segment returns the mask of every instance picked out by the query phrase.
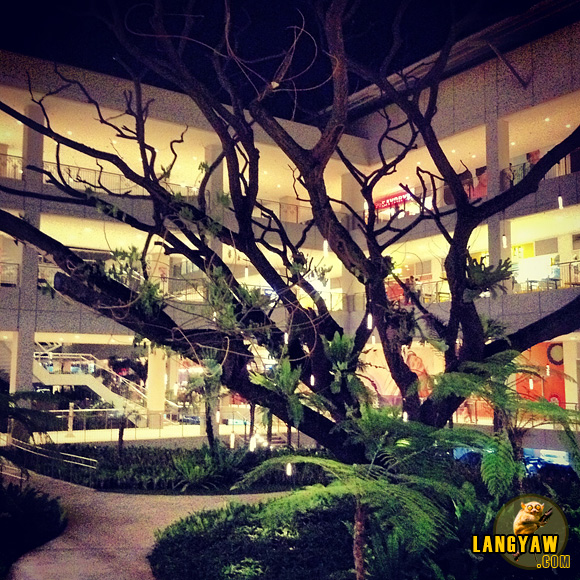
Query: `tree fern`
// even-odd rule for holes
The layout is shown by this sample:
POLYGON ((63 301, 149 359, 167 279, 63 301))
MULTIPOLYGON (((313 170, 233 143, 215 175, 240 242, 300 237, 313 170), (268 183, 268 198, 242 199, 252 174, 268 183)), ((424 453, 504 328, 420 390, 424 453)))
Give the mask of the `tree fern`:
POLYGON ((494 435, 491 446, 487 452, 483 454, 481 466, 481 472, 482 478, 490 493, 497 498, 501 498, 513 489, 513 483, 517 473, 517 465, 515 461, 511 444, 503 432, 494 435))

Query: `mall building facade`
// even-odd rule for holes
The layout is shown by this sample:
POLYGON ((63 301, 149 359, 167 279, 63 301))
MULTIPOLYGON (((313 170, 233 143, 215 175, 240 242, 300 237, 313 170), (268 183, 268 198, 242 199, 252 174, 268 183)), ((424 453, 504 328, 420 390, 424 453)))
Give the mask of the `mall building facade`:
MULTIPOLYGON (((463 174, 466 191, 473 200, 492 196, 523 177, 536 160, 580 124, 580 23, 563 18, 542 37, 536 30, 550 12, 544 8, 499 24, 459 43, 451 56, 447 78, 442 82, 434 128, 455 169, 463 174)), ((504 296, 479 298, 479 310, 490 317, 503 320, 511 332, 566 304, 580 293, 580 153, 573 152, 551 170, 535 192, 476 230, 470 244, 470 255, 493 264, 510 257, 515 271, 504 296)), ((27 389, 39 381, 39 350, 92 353, 98 360, 130 352, 134 336, 120 324, 95 314, 85 307, 46 292, 57 270, 36 251, 0 234, 0 369, 10 376, 11 389, 27 389)), ((194 194, 200 178, 200 163, 213 163, 220 151, 218 139, 186 96, 155 87, 146 87, 147 98, 153 99, 147 129, 149 142, 156 147, 162 165, 170 160, 170 143, 188 126, 168 187, 185 196, 194 194)), ((0 207, 19 214, 89 259, 110 259, 111 250, 143 244, 144 236, 90 208, 0 193, 0 207)), ((432 222, 424 221, 391 250, 398 274, 405 279, 413 276, 422 301, 441 317, 447 315, 449 292, 443 271, 446 243, 432 222)), ((3 113, 0 117, 0 182, 7 187, 57 196, 62 195, 29 165, 55 171, 55 145, 3 113)), ((546 365, 546 377, 528 382, 526 387, 570 409, 578 406, 580 331, 534 347, 528 354, 536 364, 546 365)), ((311 215, 308 205, 297 200, 293 190, 293 174, 284 156, 265 135, 257 131, 261 152, 261 199, 283 219, 290 232, 298 231, 311 215)), ((95 113, 75 91, 67 91, 45 100, 53 129, 100 148, 118 152, 130 163, 136 154, 95 119, 95 113)), ((28 75, 35 95, 47 92, 61 83, 50 63, 10 53, 0 54, 0 99, 43 123, 40 109, 30 101, 28 75)), ((309 236, 305 250, 314 260, 331 266, 327 284, 319 289, 345 331, 354 331, 364 314, 363 288, 345 271, 317 233, 309 236)), ((340 145, 356 166, 367 172, 379 165, 377 143, 385 122, 378 111, 379 96, 372 86, 351 97, 351 124, 340 145)), ((434 171, 434 165, 421 142, 377 190, 374 202, 381 218, 388 219, 397 209, 402 227, 420 210, 401 183, 418 192, 417 167, 434 171)), ((200 274, 182 259, 164 256, 155 245, 149 256, 153 274, 176 305, 204 303, 203 293, 195 283, 200 274)), ((128 81, 62 66, 66 76, 80 80, 109 115, 124 110, 123 89, 132 89, 128 81)), ((154 350, 149 356, 148 410, 152 416, 164 413, 164 388, 180 382, 180 363, 154 350)), ((326 174, 329 191, 362 214, 366 211, 354 180, 338 158, 331 159, 326 174)), ((105 170, 100 177, 112 191, 131 193, 118 202, 138 216, 150 214, 150 203, 138 188, 113 171, 105 170)), ((73 151, 62 149, 60 163, 73 184, 79 177, 87 183, 96 183, 99 172, 93 160, 73 151)), ((265 286, 251 265, 231 249, 223 248, 223 257, 248 285, 265 286)), ((319 132, 312 126, 282 121, 302 146, 312 144, 319 132)), ((440 357, 424 345, 412 346, 430 374, 441 369, 440 357)), ((386 370, 376 370, 374 377, 384 397, 395 396, 386 370)), ((213 175, 210 191, 228 191, 225 171, 213 175)), ((382 103, 395 124, 402 116, 394 105, 382 103)), ((387 159, 397 155, 396 145, 387 143, 384 150, 387 159)), ((388 286, 393 299, 403 299, 395 284, 388 286)), ((370 352, 370 360, 384 366, 379 354, 370 352)), ((360 236, 346 214, 343 223, 352 225, 352 237, 360 236)))

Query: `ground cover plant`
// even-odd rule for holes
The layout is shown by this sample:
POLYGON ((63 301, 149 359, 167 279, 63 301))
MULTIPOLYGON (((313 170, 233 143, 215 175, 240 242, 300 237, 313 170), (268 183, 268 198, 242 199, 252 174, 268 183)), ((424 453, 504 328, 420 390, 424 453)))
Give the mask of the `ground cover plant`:
POLYGON ((37 491, 30 487, 23 487, 13 484, 2 485, 0 480, 0 579, 4 579, 12 563, 25 553, 59 535, 66 526, 66 519, 63 511, 57 500, 37 491))
MULTIPOLYGON (((2 453, 19 465, 40 473, 98 489, 111 489, 133 491, 149 491, 179 493, 226 492, 246 473, 258 466, 260 462, 272 456, 283 456, 290 452, 285 450, 268 451, 262 448, 250 453, 245 447, 231 450, 222 445, 216 445, 213 450, 206 446, 196 449, 170 449, 142 446, 125 447, 121 456, 115 446, 101 445, 67 444, 63 445, 46 445, 42 447, 46 457, 36 454, 25 453, 15 448, 5 448, 2 453), (97 460, 97 468, 93 469, 70 463, 64 453, 97 460)), ((314 466, 303 466, 288 477, 283 469, 269 474, 259 482, 259 487, 268 489, 292 487, 327 481, 322 470, 314 466)), ((304 450, 303 453, 324 453, 304 450)))
MULTIPOLYGON (((271 470, 304 463, 320 466, 332 481, 329 485, 312 486, 260 506, 232 506, 187 517, 159 533, 150 561, 157 580, 183 580, 196 576, 219 580, 258 578, 265 580, 280 578, 443 580, 496 578, 515 579, 529 577, 529 573, 512 566, 495 554, 475 554, 471 551, 473 534, 492 534, 495 517, 504 503, 523 492, 543 494, 561 504, 569 516, 570 538, 566 552, 573 559, 579 555, 580 479, 573 473, 551 468, 532 477, 521 479, 519 465, 508 442, 468 429, 433 429, 414 422, 405 422, 390 409, 363 408, 362 415, 345 426, 354 441, 364 445, 367 451, 367 464, 349 465, 328 457, 290 456, 270 458, 244 477, 241 487, 260 479, 271 470), (482 461, 469 464, 453 459, 453 448, 467 445, 480 456, 482 461)), ((558 570, 553 573, 556 578, 572 578, 570 570, 558 570)))

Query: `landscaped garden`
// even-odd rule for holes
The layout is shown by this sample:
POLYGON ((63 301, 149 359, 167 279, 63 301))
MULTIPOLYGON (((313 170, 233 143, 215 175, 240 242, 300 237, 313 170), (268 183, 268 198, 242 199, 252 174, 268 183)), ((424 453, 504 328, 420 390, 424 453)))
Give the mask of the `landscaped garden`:
MULTIPOLYGON (((128 446, 121 451, 114 445, 89 445, 43 446, 43 456, 7 448, 2 452, 21 464, 26 461, 29 469, 104 490, 121 490, 144 493, 216 493, 301 488, 260 506, 232 505, 216 510, 190 515, 159 532, 149 561, 158 580, 184 580, 194 577, 206 580, 315 578, 320 579, 444 579, 523 578, 530 573, 511 566, 496 554, 475 554, 472 549, 472 535, 492 534, 495 516, 506 501, 523 493, 535 493, 550 498, 564 510, 570 530, 566 552, 574 560, 580 552, 580 480, 571 468, 548 466, 527 477, 522 465, 515 461, 508 440, 497 435, 491 437, 470 429, 435 429, 403 420, 391 410, 367 408, 349 427, 352 439, 366 448, 367 464, 350 465, 334 460, 328 453, 312 450, 249 451, 218 446, 191 450, 128 446), (85 456, 97 461, 95 470, 57 459, 85 456), (462 460, 455 459, 454 450, 462 447, 471 450, 462 460)), ((52 519, 48 530, 58 534, 58 509, 47 499, 52 519)), ((573 568, 553 571, 555 578, 576 578, 573 568)))

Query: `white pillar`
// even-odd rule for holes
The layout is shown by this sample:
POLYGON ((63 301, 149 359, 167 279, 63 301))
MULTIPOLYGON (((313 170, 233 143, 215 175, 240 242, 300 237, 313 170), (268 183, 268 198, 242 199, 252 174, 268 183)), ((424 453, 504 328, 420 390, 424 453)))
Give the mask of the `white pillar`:
MULTIPOLYGON (((17 332, 13 334, 10 386, 11 392, 31 390, 34 381, 33 372, 33 357, 35 346, 38 270, 38 251, 32 246, 22 245, 20 262, 18 318, 17 332)), ((24 166, 31 164, 42 168, 43 160, 43 136, 24 126, 23 141, 23 160, 24 166)), ((38 227, 40 223, 40 200, 24 198, 24 217, 31 224, 38 227)), ((36 172, 24 170, 24 178, 28 189, 41 192, 42 187, 42 176, 36 172)), ((26 110, 26 114, 38 122, 43 124, 43 118, 40 108, 36 105, 29 105, 26 110)))
MULTIPOLYGON (((215 194, 218 192, 224 192, 224 181, 223 177, 225 160, 213 173, 209 181, 208 188, 212 195, 212 199, 215 199, 215 194)), ((223 151, 220 145, 209 145, 204 148, 205 163, 211 165, 223 151)))
POLYGON ((148 424, 149 428, 162 428, 163 424, 163 416, 165 412, 166 369, 166 364, 167 358, 164 350, 152 348, 149 354, 148 361, 147 396, 147 402, 148 424))

